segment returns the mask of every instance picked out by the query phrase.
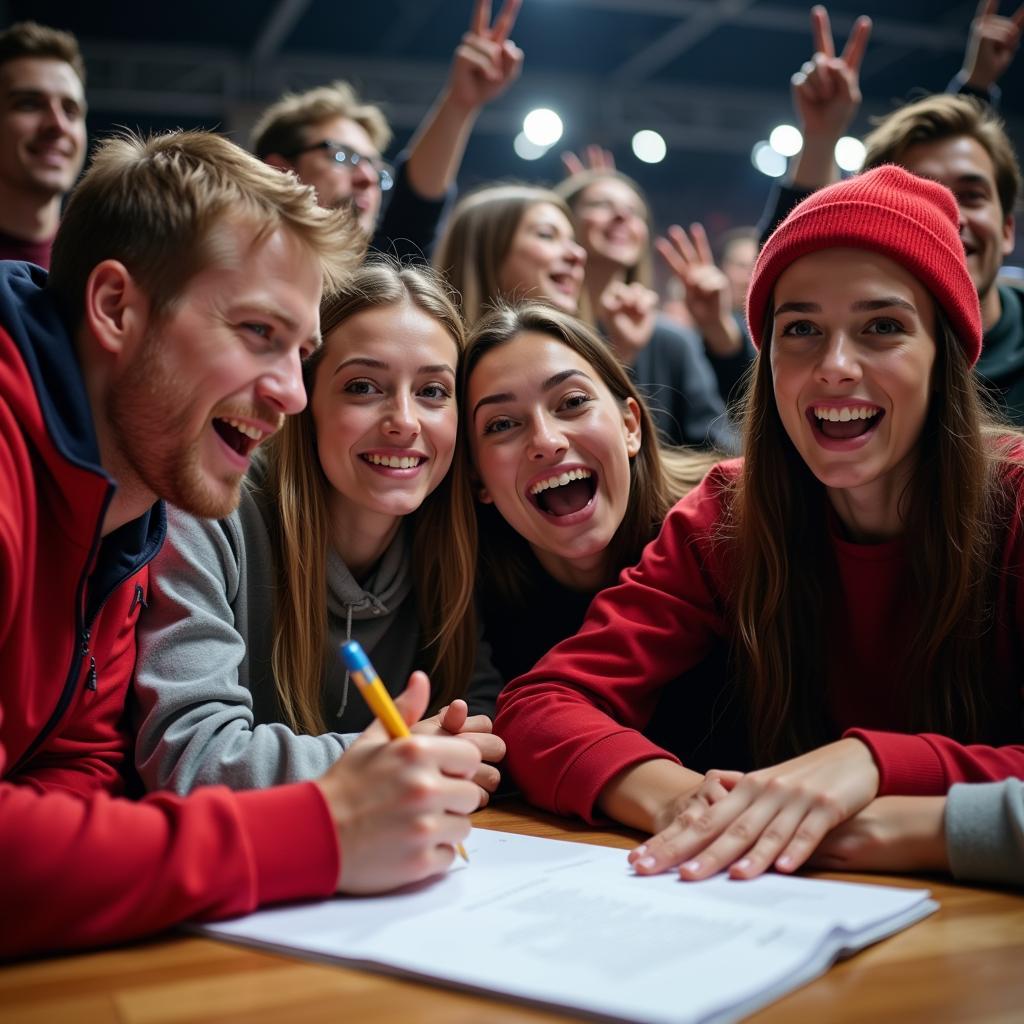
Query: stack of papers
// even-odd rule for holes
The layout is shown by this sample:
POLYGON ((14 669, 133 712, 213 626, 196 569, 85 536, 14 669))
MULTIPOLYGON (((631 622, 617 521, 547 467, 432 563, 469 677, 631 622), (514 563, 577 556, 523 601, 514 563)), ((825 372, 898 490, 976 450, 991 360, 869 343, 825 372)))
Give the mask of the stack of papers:
POLYGON ((447 875, 381 897, 340 897, 319 903, 273 909, 198 929, 210 936, 382 970, 618 1019, 652 1024, 737 1020, 824 972, 833 961, 912 924, 937 909, 928 892, 768 874, 752 881, 733 881, 721 876, 701 882, 681 882, 675 874, 639 878, 631 872, 623 850, 475 829, 466 843, 470 864, 456 863, 447 875))

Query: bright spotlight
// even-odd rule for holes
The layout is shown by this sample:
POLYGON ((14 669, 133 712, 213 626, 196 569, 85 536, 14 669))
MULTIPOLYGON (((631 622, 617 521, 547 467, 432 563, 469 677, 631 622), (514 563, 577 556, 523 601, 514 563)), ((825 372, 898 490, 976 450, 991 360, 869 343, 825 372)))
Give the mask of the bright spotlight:
POLYGON ((547 151, 549 147, 536 145, 527 138, 524 132, 520 132, 515 138, 513 143, 514 151, 521 159, 531 161, 541 158, 547 151))
POLYGON ((632 149, 635 156, 643 162, 652 164, 661 162, 666 156, 667 148, 664 138, 657 132, 653 130, 642 130, 635 133, 632 139, 632 149))
POLYGON ((754 145, 751 154, 752 163, 760 172, 770 177, 776 178, 780 177, 785 173, 787 166, 786 158, 773 149, 768 142, 761 140, 754 145))
POLYGON ((770 147, 784 157, 791 157, 800 152, 803 142, 802 134, 795 126, 788 124, 780 124, 770 133, 769 140, 770 147))
POLYGON ((836 162, 841 169, 848 172, 858 172, 863 164, 866 152, 864 144, 858 139, 850 136, 844 136, 837 141, 834 152, 836 162))
POLYGON ((554 144, 561 138, 563 131, 563 124, 558 114, 548 108, 538 108, 529 112, 523 120, 523 132, 528 140, 536 146, 549 147, 554 144))

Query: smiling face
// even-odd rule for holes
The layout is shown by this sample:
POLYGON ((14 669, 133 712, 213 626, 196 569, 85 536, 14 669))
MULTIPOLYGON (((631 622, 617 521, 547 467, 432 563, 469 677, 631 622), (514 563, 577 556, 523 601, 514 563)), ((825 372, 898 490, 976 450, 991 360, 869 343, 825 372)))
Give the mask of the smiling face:
POLYGON ((774 318, 770 355, 776 405, 786 432, 811 471, 828 488, 839 513, 852 501, 874 513, 897 533, 899 496, 915 464, 919 439, 928 412, 936 352, 934 302, 925 287, 903 267, 887 257, 860 249, 829 249, 797 259, 779 278, 774 291, 774 318), (836 492, 849 492, 844 500, 836 492))
POLYGON ((236 258, 198 272, 159 322, 151 325, 137 351, 108 389, 106 419, 117 445, 116 462, 153 494, 193 514, 206 517, 226 516, 238 503, 240 485, 255 446, 279 428, 284 415, 299 412, 305 404, 300 361, 317 346, 322 270, 316 255, 282 228, 257 245, 252 230, 235 225, 223 228, 217 251, 236 254, 236 258))
POLYGON ((82 84, 71 65, 59 59, 23 57, 0 64, 0 182, 9 188, 56 197, 70 190, 81 169, 86 150, 85 103, 82 84))
POLYGON ((576 202, 574 212, 581 240, 590 261, 603 260, 627 270, 637 266, 649 241, 649 230, 644 202, 626 183, 615 178, 605 178, 595 182, 584 189, 576 202))
POLYGON ((480 500, 494 504, 507 523, 527 541, 546 570, 563 582, 584 577, 604 578, 604 553, 625 516, 630 490, 630 458, 640 450, 639 410, 632 398, 621 407, 590 363, 556 338, 537 332, 524 332, 485 353, 473 368, 467 387, 470 451, 481 485, 480 500))
POLYGON ((527 207, 521 218, 499 273, 499 284, 502 294, 517 298, 544 299, 563 311, 575 314, 578 308, 584 274, 585 251, 576 243, 572 226, 559 208, 545 201, 527 207))
POLYGON ((348 146, 363 158, 354 167, 346 163, 340 163, 325 149, 310 150, 295 157, 292 166, 302 182, 315 188, 320 206, 328 208, 337 208, 351 204, 361 229, 368 237, 373 234, 381 205, 382 195, 379 177, 373 166, 381 162, 381 155, 365 128, 348 117, 337 117, 305 129, 306 144, 312 146, 326 140, 348 146))
POLYGON ((1012 252, 1014 239, 1014 219, 1002 210, 996 185, 994 163, 985 148, 971 136, 955 136, 912 146, 901 155, 900 163, 912 172, 944 184, 954 193, 960 212, 960 235, 966 252, 968 269, 982 302, 986 326, 991 326, 998 314, 998 295, 992 288, 1005 256, 1012 252))
POLYGON ((315 373, 310 403, 321 466, 332 489, 329 502, 335 534, 343 527, 358 529, 359 524, 373 520, 379 527, 415 511, 442 481, 452 462, 457 430, 455 376, 458 353, 456 342, 441 324, 409 301, 394 305, 370 308, 351 316, 333 329, 325 340, 325 351, 315 373))

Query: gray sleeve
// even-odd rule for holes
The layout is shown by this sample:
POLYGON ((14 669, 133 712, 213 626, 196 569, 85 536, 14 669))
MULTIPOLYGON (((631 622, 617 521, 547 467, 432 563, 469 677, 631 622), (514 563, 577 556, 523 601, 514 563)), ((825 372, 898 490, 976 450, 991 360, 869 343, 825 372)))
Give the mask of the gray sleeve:
POLYGON ((977 784, 956 784, 950 790, 946 801, 945 824, 948 857, 953 875, 959 879, 1018 885, 1024 885, 1024 780, 1009 779, 1002 782, 977 784))
MULTIPOLYGON (((169 789, 183 795, 199 785, 224 784, 234 789, 258 788, 314 778, 322 774, 346 748, 347 739, 332 733, 319 736, 298 735, 282 723, 255 724, 252 693, 239 675, 247 660, 246 638, 236 627, 235 605, 239 592, 241 531, 237 514, 220 521, 200 520, 169 509, 167 541, 152 565, 149 605, 140 617, 133 708, 137 727, 136 766, 148 790, 169 789)), ((250 631, 271 631, 271 622, 249 623, 250 631)))

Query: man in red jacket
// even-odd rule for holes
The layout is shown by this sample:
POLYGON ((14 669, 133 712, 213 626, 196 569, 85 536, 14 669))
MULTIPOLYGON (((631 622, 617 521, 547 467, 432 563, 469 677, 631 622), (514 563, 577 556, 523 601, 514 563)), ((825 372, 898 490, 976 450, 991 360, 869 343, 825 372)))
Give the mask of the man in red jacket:
MULTIPOLYGON (((123 731, 124 704, 135 655, 134 624, 147 595, 149 563, 164 536, 163 498, 202 516, 222 516, 234 507, 252 450, 305 404, 299 361, 319 344, 318 305, 322 289, 338 283, 361 256, 362 245, 346 214, 319 209, 312 190, 262 164, 226 140, 206 133, 179 133, 149 139, 119 138, 105 142, 68 206, 55 242, 49 279, 37 266, 11 262, 0 266, 0 780, 0 957, 131 939, 184 920, 239 914, 271 901, 386 889, 444 869, 468 828, 466 814, 477 806, 478 749, 461 739, 422 736, 389 744, 372 729, 319 781, 242 794, 213 786, 184 799, 156 793, 136 803, 122 796, 130 737, 123 731)), ((423 714, 429 683, 418 673, 401 700, 408 720, 423 714)))

